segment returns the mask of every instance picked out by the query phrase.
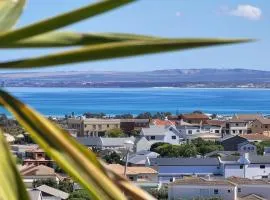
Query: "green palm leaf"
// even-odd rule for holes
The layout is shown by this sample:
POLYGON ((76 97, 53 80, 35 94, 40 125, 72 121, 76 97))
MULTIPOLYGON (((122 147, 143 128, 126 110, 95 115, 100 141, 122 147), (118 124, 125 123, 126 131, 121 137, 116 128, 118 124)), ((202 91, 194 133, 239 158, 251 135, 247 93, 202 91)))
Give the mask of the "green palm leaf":
POLYGON ((111 172, 107 172, 97 159, 93 153, 77 142, 66 132, 27 106, 4 91, 0 90, 0 103, 12 113, 23 127, 30 133, 32 138, 38 143, 40 147, 44 149, 49 156, 57 162, 57 164, 72 176, 77 181, 88 190, 93 200, 94 199, 126 199, 118 187, 129 192, 128 194, 139 193, 140 198, 137 199, 153 199, 151 196, 139 189, 134 188, 134 192, 127 188, 135 187, 123 179, 113 179, 117 176, 111 176, 112 179, 108 178, 107 173, 112 174, 111 172))
POLYGON ((103 0, 103 1, 83 7, 66 13, 62 14, 58 16, 41 21, 15 30, 4 33, 0 35, 0 44, 8 44, 12 42, 20 40, 34 36, 51 31, 67 26, 80 21, 97 15, 131 2, 135 0, 103 0))
POLYGON ((28 195, 19 173, 16 167, 16 165, 13 158, 9 151, 9 149, 8 145, 5 140, 2 130, 0 128, 0 184, 0 199, 7 200, 16 200, 20 199, 22 200, 26 200, 28 199, 28 195))
POLYGON ((72 46, 85 45, 102 44, 112 42, 116 42, 132 40, 148 40, 157 39, 159 38, 149 36, 130 34, 108 33, 84 33, 64 32, 51 32, 32 37, 28 39, 21 40, 13 43, 7 44, 0 44, 0 48, 31 48, 54 47, 63 47, 72 46))
POLYGON ((158 40, 129 41, 121 42, 117 42, 105 44, 97 45, 86 46, 79 49, 67 51, 59 53, 28 59, 19 60, 8 62, 0 63, 0 68, 7 68, 11 69, 16 68, 25 68, 44 67, 48 66, 68 64, 87 61, 92 61, 132 56, 149 54, 156 53, 190 49, 195 48, 229 44, 247 42, 252 40, 244 39, 160 39, 158 40))
POLYGON ((0 32, 2 31, 6 31, 10 29, 14 26, 21 14, 24 6, 25 4, 25 0, 1 0, 0 3, 0 32))

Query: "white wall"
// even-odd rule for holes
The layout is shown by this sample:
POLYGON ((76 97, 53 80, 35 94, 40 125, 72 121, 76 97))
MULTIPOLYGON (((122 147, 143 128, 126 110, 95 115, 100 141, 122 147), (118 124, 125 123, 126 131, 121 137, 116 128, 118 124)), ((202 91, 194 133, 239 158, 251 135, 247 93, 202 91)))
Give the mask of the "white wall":
POLYGON ((234 186, 208 186, 190 185, 169 185, 168 194, 169 200, 176 200, 180 199, 191 200, 194 198, 199 197, 220 197, 224 200, 236 200, 236 187, 234 186), (214 194, 214 189, 218 189, 218 194, 214 194), (227 191, 230 190, 230 192, 227 191))
POLYGON ((224 177, 227 178, 233 176, 240 177, 244 177, 244 167, 246 166, 243 166, 243 169, 240 169, 240 164, 238 165, 226 165, 225 163, 224 168, 224 177))
POLYGON ((177 144, 179 144, 179 137, 171 131, 168 131, 165 136, 164 138, 164 142, 165 142, 176 145, 177 144), (172 139, 172 136, 175 136, 176 138, 177 139, 172 139))
POLYGON ((260 164, 251 164, 247 166, 246 171, 246 178, 255 179, 261 179, 263 175, 264 176, 269 176, 270 174, 270 164, 263 164, 265 165, 265 169, 261 169, 260 166, 260 164))

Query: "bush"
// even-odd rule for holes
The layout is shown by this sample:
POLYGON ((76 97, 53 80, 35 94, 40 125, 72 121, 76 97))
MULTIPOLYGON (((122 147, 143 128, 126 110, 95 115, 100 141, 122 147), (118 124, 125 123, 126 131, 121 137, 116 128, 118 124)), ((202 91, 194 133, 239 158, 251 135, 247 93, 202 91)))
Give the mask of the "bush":
POLYGON ((118 128, 113 128, 115 129, 108 130, 107 133, 109 137, 123 137, 124 135, 124 134, 123 130, 118 128))
POLYGON ((90 200, 90 197, 86 191, 87 190, 79 190, 72 192, 69 197, 68 200, 90 200))

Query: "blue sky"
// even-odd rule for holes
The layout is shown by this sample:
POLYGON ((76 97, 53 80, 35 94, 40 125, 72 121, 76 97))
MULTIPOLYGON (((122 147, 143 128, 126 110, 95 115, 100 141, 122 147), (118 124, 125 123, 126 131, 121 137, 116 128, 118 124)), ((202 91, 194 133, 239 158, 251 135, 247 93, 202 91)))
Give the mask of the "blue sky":
MULTIPOLYGON (((218 47, 185 51, 128 58, 68 65, 62 67, 46 68, 41 70, 50 71, 75 70, 144 71, 160 69, 183 68, 207 68, 211 67, 222 68, 243 68, 269 70, 269 63, 270 41, 270 0, 209 0, 141 0, 121 8, 65 28, 64 29, 82 32, 119 32, 145 34, 169 37, 226 37, 255 38, 260 40, 256 43, 244 44, 222 47, 218 47)), ((29 0, 26 8, 17 26, 25 25, 47 17, 53 16, 61 12, 73 9, 89 3, 89 0, 45 0, 29 0)), ((44 50, 1 50, 1 61, 5 60, 36 56, 54 52, 60 50, 49 49, 44 50)))

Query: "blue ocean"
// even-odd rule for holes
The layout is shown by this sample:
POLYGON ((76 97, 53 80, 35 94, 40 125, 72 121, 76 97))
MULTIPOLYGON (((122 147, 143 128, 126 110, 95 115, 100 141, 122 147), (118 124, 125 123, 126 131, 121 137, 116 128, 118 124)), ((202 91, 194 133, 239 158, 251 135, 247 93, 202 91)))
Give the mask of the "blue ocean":
MULTIPOLYGON (((127 113, 136 114, 148 111, 150 112, 167 111, 174 113, 190 112, 196 110, 201 110, 207 113, 229 114, 240 113, 257 113, 270 114, 270 90, 266 89, 202 89, 180 88, 7 88, 5 89, 43 114, 49 116, 61 116, 74 112, 77 116, 86 112, 103 112, 111 115, 127 113)), ((9 115, 4 109, 0 108, 0 113, 5 113, 9 115)))

